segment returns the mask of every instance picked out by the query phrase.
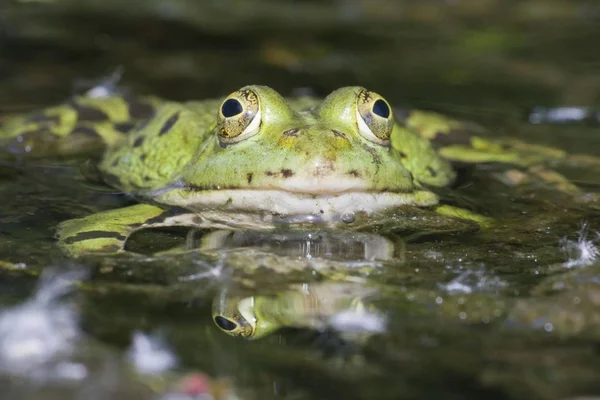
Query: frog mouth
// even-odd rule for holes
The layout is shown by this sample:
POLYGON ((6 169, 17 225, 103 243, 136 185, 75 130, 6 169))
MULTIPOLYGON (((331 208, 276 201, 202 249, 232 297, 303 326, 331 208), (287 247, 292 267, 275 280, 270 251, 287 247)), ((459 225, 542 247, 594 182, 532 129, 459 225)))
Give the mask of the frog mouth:
POLYGON ((324 220, 329 220, 341 214, 348 213, 364 212, 369 214, 402 206, 430 207, 438 203, 438 196, 429 191, 417 190, 409 192, 348 191, 331 193, 304 193, 285 190, 267 188, 269 189, 222 189, 218 190, 174 189, 155 195, 154 199, 160 203, 181 207, 197 213, 209 210, 284 215, 318 215, 324 220))
POLYGON ((313 180, 288 178, 275 183, 271 186, 262 188, 268 190, 278 190, 286 192, 298 194, 319 195, 333 195, 354 192, 366 192, 371 191, 363 181, 355 179, 351 179, 343 177, 338 177, 335 179, 325 179, 315 183, 313 180))

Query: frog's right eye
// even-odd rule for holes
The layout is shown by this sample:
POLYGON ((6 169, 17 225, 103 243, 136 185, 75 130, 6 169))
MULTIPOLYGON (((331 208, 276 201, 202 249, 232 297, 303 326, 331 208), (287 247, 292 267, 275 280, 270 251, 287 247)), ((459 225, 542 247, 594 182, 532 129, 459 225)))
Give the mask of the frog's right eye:
POLYGON ((221 114, 226 118, 230 118, 240 114, 244 111, 242 105, 239 100, 235 99, 228 99, 221 105, 221 114))
POLYGON ((394 118, 392 114, 391 108, 386 100, 376 93, 363 89, 357 94, 357 119, 359 131, 367 140, 383 145, 388 145, 394 128, 394 118))
POLYGON ((261 122, 261 115, 259 99, 257 94, 252 89, 242 89, 229 95, 220 106, 218 114, 218 134, 221 140, 227 142, 236 142, 244 139, 258 132, 261 122))

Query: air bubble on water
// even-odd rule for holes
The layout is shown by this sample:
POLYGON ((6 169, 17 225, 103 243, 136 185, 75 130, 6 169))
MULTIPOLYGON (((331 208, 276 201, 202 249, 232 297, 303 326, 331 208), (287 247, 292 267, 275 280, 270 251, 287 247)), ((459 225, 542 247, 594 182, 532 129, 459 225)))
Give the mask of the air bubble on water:
POLYGON ((78 324, 79 320, 78 312, 69 302, 60 298, 72 291, 74 283, 83 279, 83 271, 73 271, 59 274, 49 268, 40 278, 38 287, 33 297, 21 304, 0 311, 0 371, 10 374, 25 376, 37 379, 49 379, 56 378, 79 379, 88 375, 84 365, 75 364, 67 361, 72 354, 81 335, 78 324))
POLYGON ((201 268, 198 272, 180 277, 177 279, 181 282, 195 281, 197 280, 219 278, 223 275, 223 271, 225 270, 225 257, 223 254, 215 265, 201 260, 194 260, 194 265, 201 268))
POLYGON ((334 330, 342 332, 365 333, 383 333, 386 329, 387 321, 384 315, 372 312, 362 309, 345 309, 333 315, 329 320, 329 324, 334 330))
POLYGON ((440 289, 444 290, 450 293, 455 294, 461 293, 468 294, 475 292, 484 292, 495 291, 506 287, 507 283, 498 277, 492 274, 480 265, 464 271, 447 283, 443 284, 439 284, 440 289))
POLYGON ((600 235, 596 232, 596 238, 592 239, 588 239, 589 233, 589 228, 587 223, 583 223, 579 232, 579 236, 576 241, 565 238, 560 240, 560 247, 567 256, 568 260, 562 264, 567 268, 582 267, 591 265, 597 259, 600 254, 600 252, 597 246, 597 242, 600 235))
POLYGON ((177 358, 173 352, 168 348, 164 340, 159 335, 149 335, 136 331, 133 335, 131 347, 127 353, 127 357, 139 373, 145 375, 159 375, 164 373, 173 368, 177 365, 177 358))

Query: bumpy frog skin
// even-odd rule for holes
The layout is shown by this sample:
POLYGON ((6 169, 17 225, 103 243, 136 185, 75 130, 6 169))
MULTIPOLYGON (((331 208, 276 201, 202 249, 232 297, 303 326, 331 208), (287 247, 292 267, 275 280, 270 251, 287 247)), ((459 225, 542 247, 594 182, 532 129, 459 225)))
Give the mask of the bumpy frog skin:
POLYGON ((354 213, 371 214, 404 206, 431 208, 440 214, 474 220, 485 225, 486 219, 466 211, 438 204, 438 197, 427 188, 451 185, 456 176, 449 161, 484 162, 493 161, 528 166, 566 156, 562 152, 538 146, 528 147, 515 143, 484 140, 476 136, 460 137, 460 123, 437 114, 414 111, 398 123, 388 102, 378 94, 361 87, 344 87, 333 92, 322 101, 313 98, 285 99, 272 89, 264 86, 248 86, 234 92, 224 99, 176 103, 153 98, 133 98, 117 95, 97 98, 77 97, 62 105, 31 114, 6 117, 0 121, 0 139, 6 152, 45 156, 49 154, 70 155, 106 150, 97 168, 106 183, 136 197, 144 204, 100 213, 62 223, 58 230, 59 243, 72 256, 86 253, 123 251, 126 238, 136 230, 148 227, 180 225, 200 227, 271 229, 276 218, 309 222, 352 222, 354 213), (448 137, 459 144, 450 146, 448 137))

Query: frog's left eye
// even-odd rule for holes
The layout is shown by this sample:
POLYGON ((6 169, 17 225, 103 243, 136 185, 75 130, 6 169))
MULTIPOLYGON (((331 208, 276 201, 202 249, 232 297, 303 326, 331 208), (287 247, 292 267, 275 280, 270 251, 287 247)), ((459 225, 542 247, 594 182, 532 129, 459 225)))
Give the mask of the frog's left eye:
POLYGON ((217 326, 224 330, 228 332, 233 331, 238 328, 238 324, 224 317, 220 316, 216 316, 214 319, 217 326))
POLYGON ((373 142, 383 145, 388 145, 394 126, 394 120, 391 108, 386 100, 381 96, 374 92, 363 89, 358 93, 357 100, 357 120, 360 133, 367 139, 373 142))
POLYGON ((218 113, 218 134, 221 140, 232 142, 236 142, 254 134, 259 131, 261 120, 261 115, 258 95, 253 90, 247 89, 242 89, 231 94, 221 103, 218 113))
POLYGON ((222 330, 230 335, 234 336, 247 337, 252 337, 254 333, 254 328, 242 317, 238 315, 231 315, 227 316, 223 315, 216 315, 213 319, 216 325, 222 330))

